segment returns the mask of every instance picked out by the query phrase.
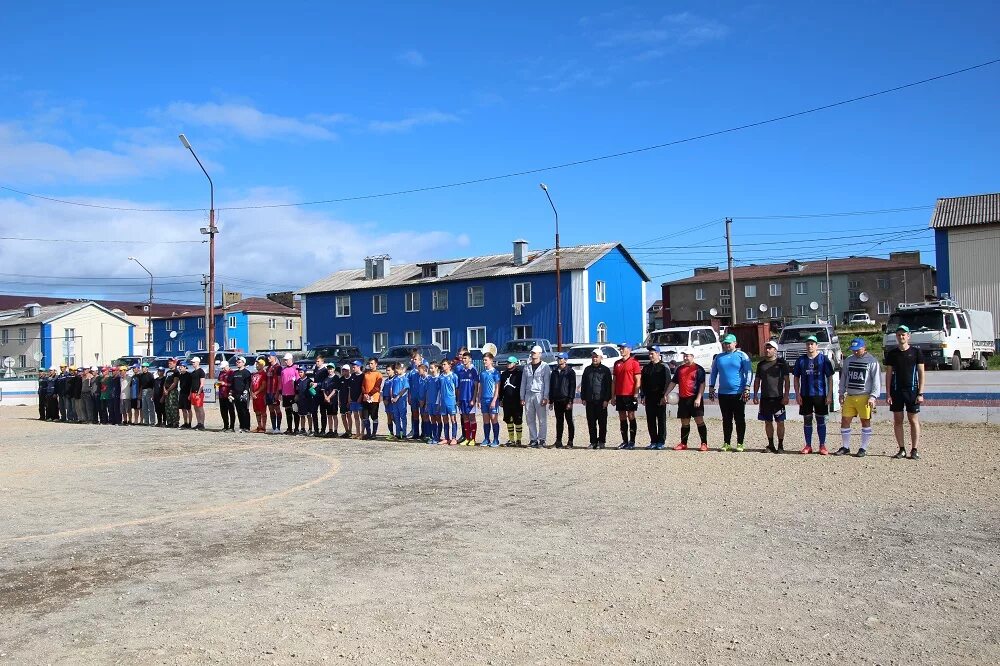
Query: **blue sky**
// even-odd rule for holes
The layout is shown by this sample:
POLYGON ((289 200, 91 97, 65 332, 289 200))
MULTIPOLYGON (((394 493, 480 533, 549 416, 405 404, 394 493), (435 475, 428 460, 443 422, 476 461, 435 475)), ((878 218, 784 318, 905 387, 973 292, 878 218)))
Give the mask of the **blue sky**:
MULTIPOLYGON (((537 183, 546 181, 561 214, 563 244, 622 240, 654 276, 651 298, 660 282, 688 275, 693 265, 724 262, 723 217, 734 216, 734 254, 741 263, 917 249, 933 260, 928 209, 836 218, 752 220, 756 216, 932 206, 937 197, 996 191, 995 156, 1000 148, 1000 64, 874 99, 762 127, 612 160, 450 189, 316 206, 231 210, 227 208, 353 197, 431 186, 537 168, 716 131, 907 83, 1000 57, 1000 6, 993 2, 913 3, 516 3, 493 9, 478 3, 309 3, 287 4, 178 2, 156 8, 127 3, 69 4, 15 3, 5 9, 6 36, 0 44, 0 186, 98 205, 162 209, 207 207, 207 182, 175 136, 184 131, 215 178, 221 228, 218 267, 221 282, 248 293, 299 287, 333 270, 360 265, 366 254, 389 252, 396 262, 508 251, 513 237, 526 237, 534 248, 552 246, 552 214, 537 183)), ((78 244, 0 240, 1 292, 144 298, 144 274, 125 258, 133 253, 163 279, 157 301, 197 301, 208 250, 197 243, 205 212, 130 212, 61 205, 0 190, 0 236, 128 242, 78 244)))

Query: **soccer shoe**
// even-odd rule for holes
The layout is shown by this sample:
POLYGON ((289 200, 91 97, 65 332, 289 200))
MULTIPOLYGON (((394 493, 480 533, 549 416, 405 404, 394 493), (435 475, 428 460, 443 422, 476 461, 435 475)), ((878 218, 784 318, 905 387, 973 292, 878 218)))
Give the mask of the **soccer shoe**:
POLYGON ((862 449, 857 450, 859 451, 855 454, 855 457, 860 458, 864 457, 867 455, 866 450, 862 448, 862 449))
POLYGON ((920 458, 920 456, 916 448, 912 448, 910 454, 910 459, 915 460, 921 459, 920 458))
POLYGON ((823 455, 824 456, 829 455, 828 448, 824 445, 820 445, 819 450, 819 455, 823 455))
POLYGON ((630 442, 630 443, 625 444, 622 448, 626 450, 634 450, 635 448, 635 444, 630 442))
POLYGON ((699 447, 699 451, 703 452, 707 452, 709 449, 708 444, 703 442, 704 443, 701 443, 699 447))
POLYGON ((807 445, 799 452, 802 454, 812 454, 812 447, 808 445, 807 445))
POLYGON ((656 445, 656 450, 664 450, 667 448, 666 447, 665 443, 660 443, 656 445))
POLYGON ((494 442, 491 442, 487 445, 491 448, 495 448, 500 446, 499 442, 493 441, 494 442))
POLYGON ((622 442, 621 444, 616 447, 621 450, 629 448, 628 447, 628 442, 622 442))
POLYGON ((742 452, 745 450, 744 445, 742 442, 738 442, 735 449, 736 452, 742 452))
POLYGON ((725 443, 719 448, 720 452, 730 452, 732 449, 730 445, 731 444, 725 443))
POLYGON ((643 447, 647 450, 656 450, 658 446, 659 445, 655 443, 651 443, 645 447, 643 447))
POLYGON ((675 451, 683 451, 688 449, 688 445, 684 443, 679 443, 673 447, 674 452, 675 451))
POLYGON ((778 453, 778 451, 773 444, 769 444, 765 447, 764 452, 774 453, 778 453))
POLYGON ((850 455, 851 452, 849 448, 841 446, 838 450, 833 453, 834 456, 850 455))
POLYGON ((905 448, 899 448, 898 452, 893 456, 891 456, 895 459, 903 459, 907 457, 905 448))

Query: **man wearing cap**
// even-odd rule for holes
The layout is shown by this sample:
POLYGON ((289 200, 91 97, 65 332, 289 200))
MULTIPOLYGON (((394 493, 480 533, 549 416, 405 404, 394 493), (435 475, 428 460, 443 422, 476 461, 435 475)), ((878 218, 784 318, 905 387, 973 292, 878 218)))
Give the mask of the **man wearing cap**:
POLYGON ((163 367, 158 367, 154 373, 153 400, 156 427, 163 427, 165 420, 165 406, 163 402, 165 383, 165 371, 163 367))
POLYGON ((317 395, 314 401, 315 412, 314 417, 314 423, 317 427, 316 432, 316 436, 325 436, 328 424, 329 405, 325 398, 325 393, 322 392, 330 373, 325 361, 325 357, 318 353, 315 358, 315 362, 313 370, 313 381, 317 386, 317 395))
POLYGON ((556 422, 556 435, 555 448, 563 448, 564 422, 567 433, 567 448, 573 448, 575 430, 572 409, 576 394, 576 375, 574 371, 567 363, 568 352, 559 352, 557 356, 557 368, 551 372, 549 399, 549 409, 554 411, 556 422))
POLYGON ((340 373, 335 384, 339 410, 344 431, 340 436, 342 438, 350 438, 352 435, 352 424, 350 406, 351 364, 343 364, 340 368, 340 373))
POLYGON ((141 419, 141 397, 140 386, 141 368, 140 364, 136 363, 132 367, 129 372, 132 379, 130 386, 130 405, 131 415, 130 422, 134 425, 140 425, 141 419))
POLYGON ((38 381, 38 386, 37 393, 39 420, 46 420, 47 410, 48 407, 47 402, 48 388, 50 384, 51 372, 42 370, 39 374, 38 381))
POLYGON ((236 369, 231 371, 229 379, 229 398, 233 403, 238 420, 241 433, 249 433, 251 424, 250 411, 250 395, 252 376, 250 372, 246 367, 246 359, 241 355, 236 358, 236 369))
POLYGON ((68 409, 66 396, 67 394, 67 380, 68 378, 67 365, 61 363, 54 381, 55 387, 55 393, 57 398, 59 415, 58 419, 62 422, 68 421, 68 409))
POLYGON ((168 428, 178 428, 180 423, 179 416, 179 371, 177 368, 177 360, 170 357, 164 377, 163 401, 164 405, 164 425, 168 428))
POLYGON ((107 425, 111 423, 110 416, 110 403, 112 396, 112 384, 113 380, 110 369, 106 366, 101 369, 101 373, 98 382, 98 391, 99 401, 97 410, 99 423, 107 425))
POLYGON ((509 447, 521 447, 522 437, 523 409, 520 395, 520 391, 523 378, 523 372, 517 356, 508 356, 507 365, 500 377, 500 399, 503 410, 503 418, 507 428, 508 440, 505 445, 509 447))
POLYGON ((786 362, 777 356, 777 343, 773 340, 769 340, 765 343, 764 358, 758 363, 753 384, 753 402, 759 406, 758 419, 764 422, 765 433, 768 440, 766 451, 773 453, 782 452, 785 432, 786 406, 789 401, 790 379, 789 369, 786 362), (775 447, 775 437, 777 433, 777 447, 775 447))
POLYGON ((194 354, 191 358, 192 366, 190 370, 191 384, 190 402, 197 422, 193 429, 205 431, 204 387, 207 376, 206 372, 200 366, 200 357, 194 354))
POLYGON ((910 345, 910 330, 906 325, 900 325, 895 332, 898 346, 888 351, 885 355, 887 401, 893 416, 895 437, 898 447, 895 459, 906 458, 903 423, 903 412, 905 408, 910 427, 911 448, 909 457, 914 460, 919 459, 918 447, 920 432, 919 413, 921 405, 924 401, 923 393, 924 381, 924 362, 921 350, 910 345))
POLYGON ((191 396, 192 378, 186 361, 181 361, 178 365, 178 405, 180 413, 183 418, 183 424, 178 427, 182 429, 191 429, 192 414, 190 396, 191 396))
POLYGON ((362 369, 364 364, 359 360, 354 360, 351 366, 351 373, 348 387, 350 420, 353 424, 352 435, 359 438, 363 437, 362 428, 362 413, 363 409, 362 398, 362 388, 363 376, 362 369))
POLYGON ((641 376, 641 367, 637 360, 631 356, 632 345, 628 343, 622 343, 618 345, 622 356, 615 362, 612 372, 614 379, 614 394, 610 403, 616 407, 619 417, 622 442, 617 448, 621 449, 634 449, 637 430, 637 425, 635 415, 638 405, 641 376))
POLYGON ((149 426, 155 425, 156 417, 155 405, 153 396, 155 385, 155 377, 152 373, 149 363, 144 362, 141 366, 140 374, 138 376, 138 388, 140 393, 141 421, 142 425, 149 426))
POLYGON ((232 372, 228 361, 224 360, 219 363, 219 369, 215 381, 216 394, 223 425, 222 431, 225 432, 231 430, 235 432, 236 422, 236 408, 233 400, 230 400, 231 393, 230 389, 232 372))
POLYGON ((608 405, 613 396, 614 379, 611 370, 603 364, 604 354, 600 347, 595 347, 591 354, 591 364, 585 368, 581 379, 580 394, 581 400, 584 404, 591 449, 605 448, 607 435, 608 405))
POLYGON ((724 443, 720 451, 727 452, 732 450, 731 445, 734 423, 737 442, 735 449, 738 453, 744 451, 745 423, 745 406, 750 396, 751 363, 747 354, 736 348, 737 338, 732 334, 727 334, 722 340, 723 353, 717 355, 712 364, 709 382, 709 398, 714 402, 716 398, 716 386, 718 382, 718 400, 723 419, 723 433, 724 443))
POLYGON ((282 397, 281 386, 281 378, 282 368, 276 352, 272 351, 268 355, 266 375, 265 402, 270 416, 271 434, 279 434, 281 430, 282 413, 281 408, 282 397))
POLYGON ((93 408, 93 398, 95 390, 95 377, 89 368, 82 369, 81 386, 81 396, 78 402, 78 406, 77 413, 80 423, 89 424, 95 422, 96 414, 93 408))
POLYGON ((280 379, 281 383, 281 394, 282 406, 285 412, 286 428, 284 432, 285 435, 291 435, 295 434, 294 430, 295 422, 295 415, 294 406, 296 403, 296 396, 295 385, 299 378, 298 370, 294 364, 294 356, 290 353, 285 353, 283 357, 283 362, 284 366, 281 371, 280 379))
POLYGON ((551 368, 541 360, 542 348, 538 345, 531 347, 529 362, 522 370, 522 381, 520 389, 521 402, 525 410, 529 434, 529 446, 533 448, 544 448, 547 431, 547 421, 546 408, 550 391, 551 368))
POLYGON ((69 421, 73 423, 81 423, 79 411, 82 407, 81 403, 82 397, 82 375, 81 370, 74 365, 70 365, 70 375, 67 380, 67 397, 69 416, 69 421))
POLYGON ((90 395, 91 401, 89 413, 91 417, 91 424, 99 424, 100 390, 100 369, 96 366, 91 366, 90 370, 90 374, 93 380, 92 385, 92 391, 90 395))
POLYGON ((865 457, 872 433, 871 422, 872 410, 881 391, 881 372, 877 359, 867 352, 865 339, 859 337, 851 341, 850 348, 852 354, 844 363, 841 370, 840 399, 842 405, 841 426, 842 445, 833 455, 850 455, 851 426, 853 418, 857 416, 861 423, 861 445, 856 457, 865 457))
POLYGON ((648 431, 650 438, 650 443, 646 448, 653 450, 665 450, 666 424, 667 386, 671 384, 672 377, 669 367, 662 362, 661 354, 658 347, 648 347, 650 362, 641 370, 640 389, 640 401, 645 407, 648 431))
POLYGON ((810 335, 805 339, 806 353, 798 358, 792 370, 796 400, 799 406, 799 412, 803 417, 803 428, 806 445, 800 452, 804 454, 812 454, 813 416, 815 414, 817 432, 819 440, 819 455, 828 455, 826 444, 826 418, 833 400, 833 390, 832 379, 834 372, 833 365, 826 355, 818 351, 818 342, 816 336, 810 335))
POLYGON ((690 348, 681 349, 682 364, 677 367, 672 381, 665 391, 668 395, 676 385, 678 392, 677 416, 681 421, 681 442, 673 448, 677 451, 682 451, 688 449, 688 440, 690 432, 690 419, 694 417, 700 439, 700 452, 708 451, 707 434, 707 427, 704 421, 704 409, 703 398, 706 386, 706 374, 702 366, 694 362, 694 351, 690 348))

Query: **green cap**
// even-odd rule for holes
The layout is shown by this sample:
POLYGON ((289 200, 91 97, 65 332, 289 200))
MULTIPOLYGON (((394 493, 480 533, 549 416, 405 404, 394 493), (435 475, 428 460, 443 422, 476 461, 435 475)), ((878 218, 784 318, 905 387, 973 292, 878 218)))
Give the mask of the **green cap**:
POLYGON ((519 361, 517 357, 515 356, 509 356, 507 360, 509 364, 517 364, 519 361))
POLYGON ((722 342, 725 343, 736 343, 737 339, 735 335, 733 334, 727 334, 727 335, 723 337, 722 342))
POLYGON ((805 338, 805 342, 817 342, 818 344, 818 340, 815 335, 811 335, 805 338))
POLYGON ((143 362, 141 365, 141 367, 146 367, 146 368, 150 367, 149 363, 147 362, 143 362))
POLYGON ((901 332, 910 333, 910 330, 908 326, 904 325, 898 325, 896 329, 896 333, 901 332))

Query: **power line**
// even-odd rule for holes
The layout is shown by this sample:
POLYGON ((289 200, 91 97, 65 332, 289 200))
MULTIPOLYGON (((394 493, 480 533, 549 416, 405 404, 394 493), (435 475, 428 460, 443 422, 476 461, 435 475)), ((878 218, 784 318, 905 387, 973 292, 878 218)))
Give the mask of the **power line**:
MULTIPOLYGON (((58 243, 84 243, 115 244, 177 244, 200 243, 207 242, 200 240, 190 240, 158 241, 145 239, 141 240, 108 240, 86 239, 43 238, 16 237, 0 237, 0 240, 13 241, 43 242, 58 243)), ((9 189, 1 186, 0 189, 9 189)))
POLYGON ((872 215, 889 214, 933 209, 935 205, 923 205, 917 206, 883 209, 855 211, 802 214, 791 214, 756 216, 734 216, 733 220, 765 220, 788 219, 798 219, 853 216, 872 215))
MULTIPOLYGON (((776 123, 791 119, 901 91, 997 64, 1000 58, 991 60, 949 72, 885 89, 762 120, 666 142, 558 164, 443 184, 379 193, 293 203, 266 204, 217 208, 217 211, 282 208, 339 203, 398 196, 453 188, 513 178, 567 168, 639 154, 776 123)), ((21 191, 1 184, 0 188, 17 194, 63 204, 122 211, 139 212, 195 212, 205 210, 200 208, 191 209, 171 208, 160 209, 117 207, 61 199, 21 191)))

